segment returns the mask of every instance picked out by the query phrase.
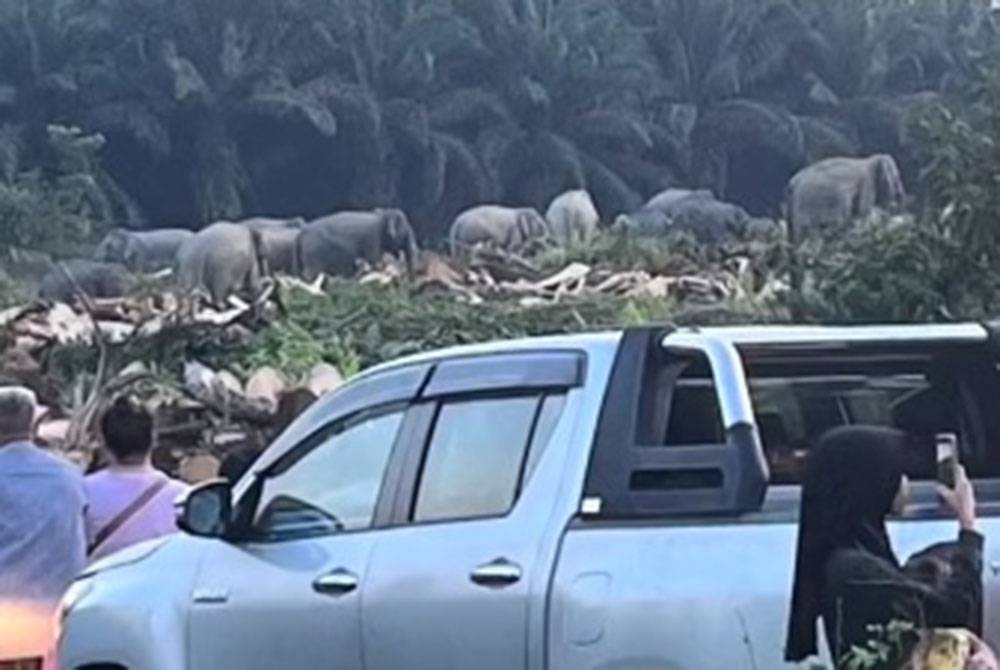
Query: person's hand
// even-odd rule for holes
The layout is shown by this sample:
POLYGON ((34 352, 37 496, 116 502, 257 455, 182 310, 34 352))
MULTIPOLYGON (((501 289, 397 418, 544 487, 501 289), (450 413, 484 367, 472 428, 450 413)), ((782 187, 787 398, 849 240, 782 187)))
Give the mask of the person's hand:
POLYGON ((978 638, 973 639, 972 655, 966 665, 966 670, 1000 670, 1000 664, 998 664, 997 657, 987 644, 978 638))
POLYGON ((974 530, 976 523, 976 503, 975 492, 963 466, 957 465, 955 471, 955 487, 951 489, 942 485, 938 486, 938 492, 947 507, 951 509, 958 519, 960 526, 963 530, 974 530))

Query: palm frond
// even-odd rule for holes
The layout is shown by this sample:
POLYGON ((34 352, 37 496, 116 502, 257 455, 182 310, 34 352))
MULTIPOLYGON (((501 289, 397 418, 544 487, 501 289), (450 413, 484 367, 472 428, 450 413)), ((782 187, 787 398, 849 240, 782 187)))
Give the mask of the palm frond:
POLYGON ((431 125, 428 112, 423 105, 415 101, 407 99, 395 99, 385 103, 383 107, 383 116, 386 129, 395 144, 400 145, 409 151, 418 152, 426 150, 432 145, 431 125))
POLYGON ((757 146, 764 147, 794 162, 800 162, 804 156, 804 140, 801 128, 794 117, 782 108, 750 100, 733 100, 711 107, 700 116, 695 131, 700 146, 715 147, 725 150, 745 146, 757 146))
POLYGON ((612 219, 619 213, 636 211, 641 205, 644 199, 620 176, 607 166, 595 158, 582 153, 581 162, 584 173, 586 187, 593 197, 599 211, 603 212, 612 219))
POLYGON ((164 160, 171 154, 171 142, 168 131, 154 111, 142 104, 122 101, 105 104, 91 109, 87 115, 88 126, 109 136, 120 135, 126 137, 151 155, 154 160, 164 160))
POLYGON ((588 143, 608 144, 620 147, 625 151, 642 152, 652 149, 655 143, 648 127, 643 123, 626 112, 606 110, 599 110, 584 115, 574 123, 576 133, 588 143))
POLYGON ((279 92, 258 93, 242 103, 239 111, 246 115, 267 118, 290 124, 295 124, 307 127, 320 137, 328 139, 337 135, 337 119, 324 105, 308 94, 293 89, 279 92))
POLYGON ((447 92, 434 99, 430 106, 430 120, 435 127, 444 128, 460 127, 468 129, 474 133, 479 129, 491 125, 507 123, 511 120, 511 113, 502 97, 496 93, 485 88, 476 87, 474 88, 461 88, 447 92))
POLYGON ((24 148, 23 132, 20 128, 10 125, 0 126, 0 174, 6 184, 12 184, 21 168, 21 159, 24 148))

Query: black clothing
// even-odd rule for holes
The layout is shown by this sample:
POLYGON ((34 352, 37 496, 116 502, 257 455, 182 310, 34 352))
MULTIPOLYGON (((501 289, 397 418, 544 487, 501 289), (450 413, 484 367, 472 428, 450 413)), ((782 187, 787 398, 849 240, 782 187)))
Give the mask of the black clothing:
POLYGON ((839 660, 854 646, 864 646, 872 636, 868 626, 888 624, 893 621, 907 621, 920 628, 955 627, 968 629, 981 636, 981 578, 983 538, 978 533, 962 531, 957 542, 937 545, 914 556, 903 570, 883 559, 859 549, 841 549, 833 553, 827 563, 824 576, 826 589, 822 611, 822 618, 832 657, 839 660))
POLYGON ((821 615, 834 658, 838 661, 851 645, 864 643, 870 636, 867 626, 902 619, 937 626, 978 624, 981 598, 981 536, 963 532, 959 542, 939 545, 920 553, 904 571, 891 548, 885 525, 903 478, 903 433, 892 429, 856 426, 839 428, 827 433, 810 454, 803 483, 795 577, 786 651, 788 661, 800 661, 817 653, 816 623, 821 615))

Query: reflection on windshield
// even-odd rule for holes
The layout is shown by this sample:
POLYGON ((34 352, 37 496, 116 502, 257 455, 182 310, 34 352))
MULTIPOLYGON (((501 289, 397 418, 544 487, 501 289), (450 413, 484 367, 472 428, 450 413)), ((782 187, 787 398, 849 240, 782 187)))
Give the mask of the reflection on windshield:
POLYGON ((259 510, 254 526, 264 534, 294 535, 360 529, 370 525, 385 468, 402 419, 402 412, 397 412, 365 421, 327 438, 281 473, 264 481, 259 510))

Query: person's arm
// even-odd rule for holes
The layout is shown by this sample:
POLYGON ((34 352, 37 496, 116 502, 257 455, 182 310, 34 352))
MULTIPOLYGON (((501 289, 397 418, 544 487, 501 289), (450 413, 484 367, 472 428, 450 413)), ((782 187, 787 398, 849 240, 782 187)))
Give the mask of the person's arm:
POLYGON ((984 538, 976 530, 976 501, 973 487, 963 468, 958 467, 954 489, 939 487, 939 493, 943 501, 954 513, 959 523, 959 531, 957 541, 934 546, 917 555, 908 563, 907 578, 923 587, 928 606, 929 624, 939 626, 961 626, 981 634, 982 608, 982 574, 984 538))

